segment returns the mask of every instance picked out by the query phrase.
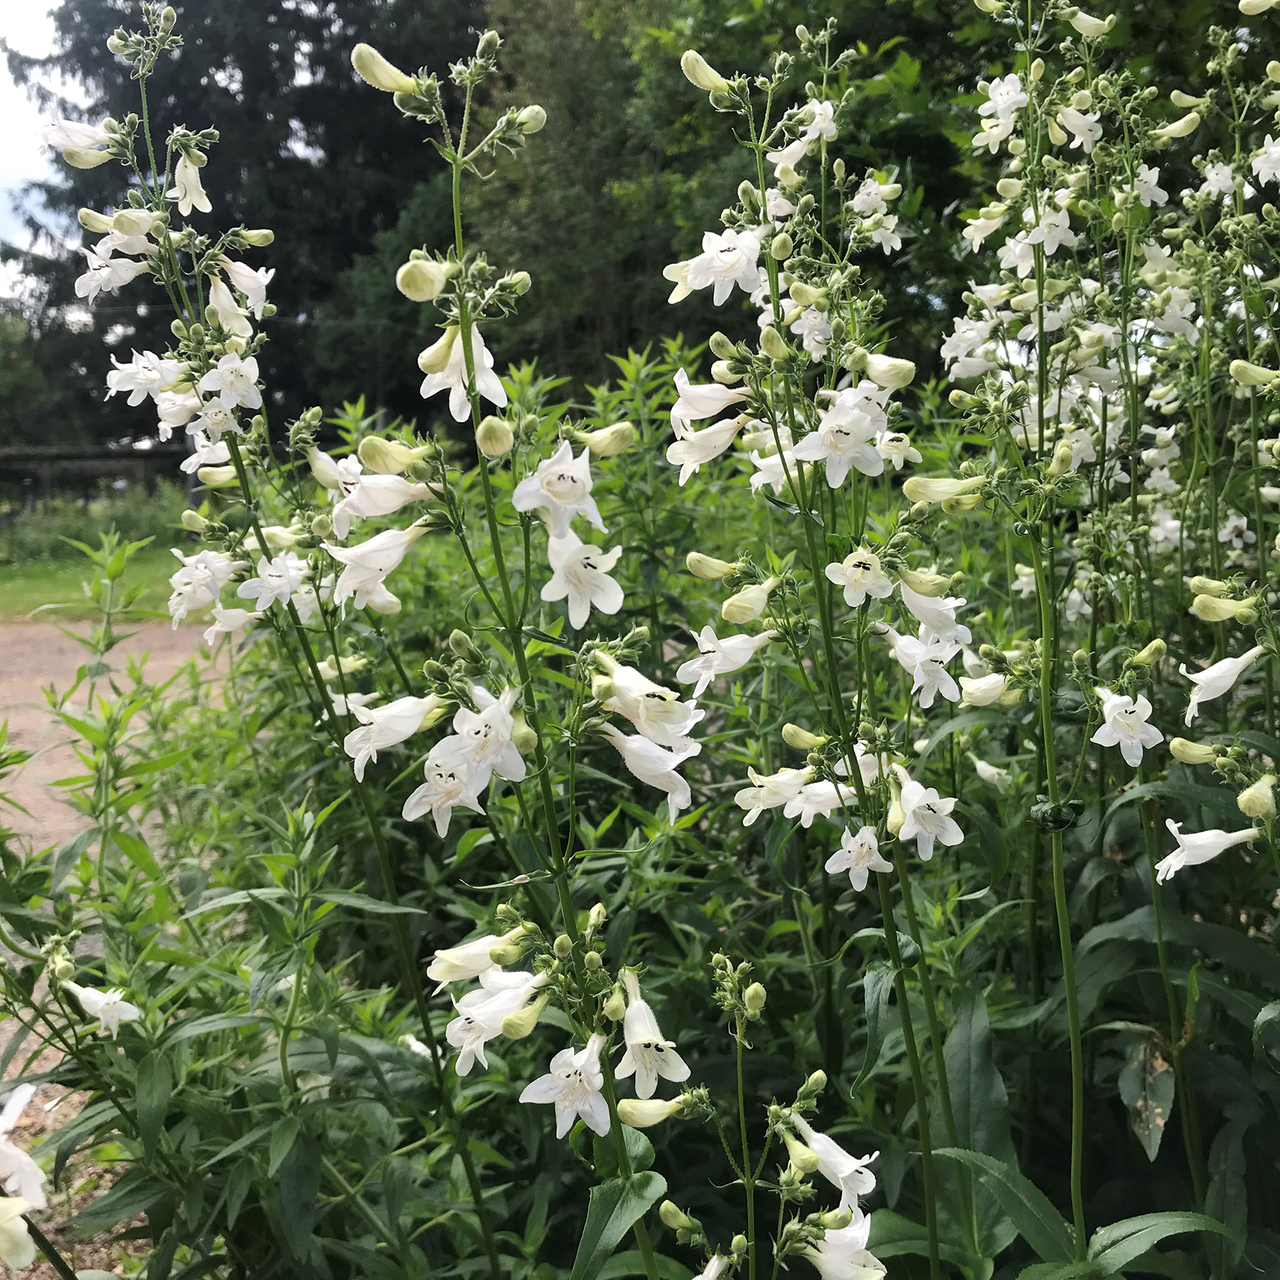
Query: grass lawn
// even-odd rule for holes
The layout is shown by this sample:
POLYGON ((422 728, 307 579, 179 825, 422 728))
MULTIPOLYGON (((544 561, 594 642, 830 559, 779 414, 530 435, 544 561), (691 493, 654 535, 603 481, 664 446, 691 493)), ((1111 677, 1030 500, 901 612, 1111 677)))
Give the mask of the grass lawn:
MULTIPOLYGON (((56 621, 94 616, 96 611, 83 586, 91 577, 93 567, 87 559, 31 561, 25 564, 0 564, 0 621, 56 621), (33 611, 50 604, 67 606, 55 609, 46 608, 33 615, 33 611)), ((168 550, 149 548, 132 557, 124 581, 127 586, 142 585, 146 588, 135 604, 135 608, 155 611, 167 617, 166 602, 169 594, 168 579, 178 565, 168 550)))

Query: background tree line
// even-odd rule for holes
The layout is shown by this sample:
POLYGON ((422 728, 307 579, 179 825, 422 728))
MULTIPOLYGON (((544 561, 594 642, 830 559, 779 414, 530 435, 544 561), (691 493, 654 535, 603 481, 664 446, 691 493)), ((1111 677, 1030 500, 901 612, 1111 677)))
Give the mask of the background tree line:
MULTIPOLYGON (((548 110, 548 125, 501 178, 486 182, 474 205, 472 242, 498 263, 517 262, 534 276, 534 292, 493 343, 500 362, 537 358, 547 370, 588 384, 610 375, 609 355, 668 332, 678 323, 668 311, 662 266, 691 254, 747 171, 714 147, 701 96, 679 73, 678 53, 693 45, 723 69, 749 69, 796 24, 838 19, 841 46, 858 46, 847 82, 859 92, 840 122, 868 167, 896 169, 904 186, 901 253, 867 255, 861 269, 888 297, 883 322, 898 351, 932 370, 940 333, 969 277, 956 214, 977 204, 969 145, 976 76, 996 46, 991 23, 969 0, 384 0, 187 0, 182 6, 187 48, 156 75, 152 103, 156 120, 199 128, 214 121, 222 134, 205 174, 214 228, 241 221, 275 229, 277 242, 254 260, 275 267, 269 372, 277 422, 316 401, 328 407, 361 394, 391 413, 433 422, 441 411, 420 401, 414 355, 428 339, 433 316, 394 291, 393 272, 412 247, 448 241, 448 197, 439 160, 409 123, 389 127, 349 68, 349 48, 366 39, 404 66, 428 66, 448 85, 448 64, 472 50, 476 30, 494 26, 504 34, 506 86, 488 110, 535 100, 548 110)), ((26 221, 32 244, 0 244, 0 254, 21 264, 25 286, 0 316, 0 443, 119 440, 138 430, 136 415, 104 397, 105 350, 163 349, 168 331, 143 303, 144 290, 125 288, 88 312, 74 296, 74 280, 83 269, 76 209, 111 207, 124 199, 124 171, 110 164, 88 172, 60 166, 54 178, 34 185, 26 221)), ((47 60, 8 55, 11 73, 33 86, 43 70, 68 75, 87 87, 89 120, 126 113, 133 99, 126 69, 104 49, 109 32, 136 19, 134 0, 64 0, 55 12, 58 48, 47 60)), ((1215 1, 1120 0, 1113 7, 1163 74, 1194 92, 1215 1)), ((695 333, 753 323, 735 304, 715 314, 704 294, 684 306, 678 321, 695 333)), ((45 96, 48 115, 74 109, 45 96)))

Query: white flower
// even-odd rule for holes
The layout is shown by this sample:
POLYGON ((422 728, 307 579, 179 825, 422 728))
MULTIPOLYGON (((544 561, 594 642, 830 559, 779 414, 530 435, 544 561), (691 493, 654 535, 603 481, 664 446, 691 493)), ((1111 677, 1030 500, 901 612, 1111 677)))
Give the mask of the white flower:
POLYGON ((767 630, 756 636, 744 634, 718 638, 712 625, 706 625, 696 637, 699 656, 683 663, 676 672, 677 680, 683 684, 694 683, 693 698, 698 698, 716 677, 737 671, 747 664, 758 650, 778 635, 777 631, 767 630))
POLYGON ((978 107, 979 116, 994 116, 997 120, 1010 121, 1018 110, 1028 105, 1029 99, 1016 73, 1010 73, 1003 77, 998 77, 984 87, 989 99, 978 107))
POLYGON ((1151 523, 1148 536, 1151 545, 1156 549, 1171 550, 1176 548, 1181 537, 1182 529, 1181 523, 1171 510, 1163 507, 1159 507, 1150 513, 1151 523))
POLYGON ((640 1099, 653 1098, 659 1077, 677 1084, 689 1078, 690 1069, 675 1049, 675 1043, 664 1038, 650 1005, 642 998, 638 977, 634 971, 625 968, 620 975, 627 994, 627 1006, 623 1021, 625 1052, 615 1071, 616 1078, 623 1079, 635 1074, 636 1094, 640 1099))
MULTIPOLYGON (((1004 270, 1015 271, 1020 278, 1024 278, 1030 274, 1034 267, 1034 247, 1026 231, 1021 231, 1008 239, 998 250, 999 265, 1004 270)), ((953 372, 953 376, 964 376, 959 374, 953 372)))
POLYGON ((100 125, 95 126, 84 122, 58 120, 44 128, 42 138, 43 143, 50 148, 61 150, 69 146, 78 147, 83 149, 104 148, 110 145, 115 137, 100 125))
POLYGON ((248 318, 248 313, 237 303, 231 290, 219 275, 214 274, 209 279, 209 304, 216 314, 218 322, 222 329, 231 334, 246 338, 252 335, 252 326, 248 318))
POLYGON ((425 782, 413 791, 403 804, 402 817, 407 821, 412 821, 430 812, 434 819, 438 835, 442 839, 447 835, 453 807, 464 807, 478 813, 485 812, 479 802, 479 792, 487 783, 489 777, 482 777, 472 756, 461 748, 457 736, 451 736, 436 744, 428 755, 424 765, 425 782))
POLYGON ((964 676, 960 678, 961 700, 965 705, 979 707, 992 705, 1004 695, 1008 686, 1008 677, 998 673, 977 677, 964 676))
POLYGON ((604 1076, 599 1063, 599 1056, 605 1042, 604 1036, 597 1034, 591 1036, 584 1048, 578 1051, 568 1047, 553 1056, 548 1073, 527 1085, 520 1095, 520 1102, 540 1104, 553 1103, 555 1107, 557 1139, 565 1137, 579 1117, 596 1134, 604 1136, 609 1133, 611 1121, 609 1110, 602 1093, 604 1076))
POLYGON ((645 783, 667 793, 670 819, 673 823, 679 811, 691 804, 691 790, 687 781, 675 771, 681 763, 700 752, 700 744, 692 743, 678 751, 669 751, 652 742, 647 737, 624 735, 612 725, 606 724, 600 730, 618 750, 628 771, 645 783))
POLYGON ((1228 516, 1222 528, 1218 531, 1217 540, 1221 543, 1228 543, 1236 549, 1243 549, 1244 545, 1256 542, 1256 534, 1249 530, 1247 518, 1242 515, 1237 514, 1228 516))
MULTIPOLYGON (((961 234, 968 243, 971 251, 978 251, 986 239, 1003 225, 1004 216, 994 218, 987 218, 975 217, 964 223, 961 234)), ((960 319, 956 321, 958 327, 960 319)))
POLYGON ((266 291, 275 273, 274 269, 254 269, 245 264, 223 256, 218 259, 218 263, 226 272, 232 284, 245 298, 249 309, 258 320, 262 319, 264 306, 266 302, 266 291))
POLYGON ((1157 881, 1163 883, 1185 867, 1205 863, 1215 858, 1227 849, 1236 845, 1254 840, 1261 833, 1252 827, 1229 833, 1221 829, 1213 829, 1199 833, 1183 834, 1180 829, 1182 824, 1166 818, 1166 826, 1177 842, 1176 849, 1156 864, 1157 881))
POLYGON ((892 873, 893 866, 880 855, 875 828, 866 824, 855 833, 848 827, 842 832, 840 849, 831 855, 825 864, 825 869, 829 874, 848 873, 852 887, 857 891, 865 891, 870 872, 892 873))
POLYGON ((342 547, 327 543, 320 544, 334 559, 345 565, 334 588, 333 601, 338 606, 353 596, 356 608, 363 608, 374 598, 389 574, 399 565, 410 548, 425 531, 424 523, 419 521, 405 529, 386 530, 355 546, 342 547))
POLYGON ((708 1261, 705 1267, 693 1280, 721 1280, 729 1266, 729 1259, 717 1254, 708 1261))
POLYGON ((1099 113, 1095 112, 1087 114, 1068 106, 1059 111, 1058 122, 1073 135, 1070 145, 1073 149, 1081 146, 1086 154, 1091 154, 1095 143, 1101 139, 1103 131, 1099 121, 1099 113))
MULTIPOLYGON (((463 422, 470 416, 470 402, 468 394, 465 345, 458 341, 459 330, 457 325, 448 325, 439 341, 419 354, 419 368, 426 375, 420 387, 420 393, 424 400, 446 389, 449 393, 449 410, 455 421, 463 422)), ((473 369, 477 394, 499 408, 507 406, 508 397, 499 377, 493 370, 494 358, 485 345, 479 329, 472 325, 470 332, 473 369)))
POLYGON ((1142 204, 1147 207, 1164 205, 1168 199, 1168 193, 1159 186, 1159 168, 1143 164, 1138 167, 1133 185, 1133 189, 1142 204))
POLYGON ((928 711, 939 691, 947 701, 957 702, 960 695, 958 686, 945 667, 961 649, 958 643, 940 640, 932 637, 922 624, 919 637, 899 636, 893 632, 889 633, 895 658, 903 668, 913 675, 912 694, 919 693, 919 706, 928 711))
MULTIPOLYGON (((809 354, 812 362, 817 362, 825 357, 832 332, 831 326, 827 316, 813 307, 806 307, 788 328, 791 332, 801 337, 803 347, 809 354)), ((770 313, 764 312, 760 317, 762 324, 767 324, 771 318, 770 313)))
POLYGON ((222 465, 231 461, 229 447, 223 442, 212 442, 200 428, 189 432, 192 451, 180 465, 180 470, 189 475, 205 467, 222 465))
POLYGON ((765 209, 767 217, 772 220, 782 220, 788 217, 796 211, 796 206, 776 187, 766 190, 765 209))
POLYGON ((679 751, 691 745, 688 734, 707 714, 692 701, 682 701, 677 691, 654 683, 634 668, 620 664, 609 655, 598 652, 595 661, 605 671, 612 686, 611 695, 602 701, 602 710, 626 717, 643 736, 660 746, 679 751))
POLYGON ((247 567, 247 562, 234 560, 226 553, 208 550, 202 550, 189 558, 174 548, 173 553, 182 565, 168 580, 173 592, 168 605, 175 629, 188 612, 217 602, 223 587, 237 571, 247 567))
POLYGON ((0 1184, 10 1197, 20 1197, 36 1210, 48 1207, 43 1187, 47 1177, 29 1154, 11 1142, 9 1137, 23 1111, 35 1093, 35 1086, 28 1084, 17 1086, 9 1096, 0 1115, 0 1184))
POLYGON ((1046 256, 1051 256, 1061 247, 1073 248, 1078 242, 1078 237, 1070 229, 1068 212, 1064 209, 1052 209, 1045 207, 1036 226, 1027 236, 1027 244, 1042 244, 1046 256))
POLYGON ((257 566, 257 577, 248 579, 240 584, 236 593, 239 598, 253 600, 257 611, 264 611, 276 603, 286 606, 293 593, 300 588, 308 572, 307 562, 291 551, 285 551, 269 559, 265 556, 260 556, 257 566))
POLYGON ((216 367, 203 375, 197 384, 200 391, 217 395, 224 408, 230 410, 239 405, 252 409, 260 408, 262 404, 261 393, 256 384, 259 374, 258 364, 254 356, 243 357, 231 351, 218 360, 216 367))
POLYGON ((547 603, 567 599, 570 625, 579 630, 586 625, 592 607, 608 616, 618 613, 625 601, 622 587, 609 574, 623 553, 620 544, 606 552, 596 546, 584 544, 570 528, 563 536, 549 538, 548 554, 553 576, 541 589, 540 598, 547 603))
POLYGON ((425 698, 406 696, 376 708, 356 706, 349 709, 360 725, 345 736, 343 750, 354 762, 354 774, 362 783, 367 762, 378 760, 378 752, 399 744, 417 732, 442 711, 442 701, 438 695, 433 694, 425 698))
POLYGON ((340 460, 336 465, 338 484, 331 490, 335 504, 332 513, 334 536, 343 541, 349 535, 351 516, 372 517, 392 514, 411 502, 424 500, 431 495, 431 488, 423 483, 414 483, 397 474, 366 474, 357 456, 351 455, 340 460))
POLYGON ((1264 646, 1255 646, 1239 657, 1224 659, 1197 673, 1190 672, 1185 663, 1180 664, 1179 670, 1182 675, 1192 681, 1195 687, 1192 692, 1185 718, 1185 725, 1190 726, 1198 713, 1201 702, 1215 700, 1231 690, 1241 676, 1265 651, 1264 646))
POLYGON ((876 445, 877 451, 884 460, 891 463, 896 471, 900 471, 907 462, 918 463, 922 461, 922 456, 918 450, 912 446, 909 435, 901 432, 882 432, 877 439, 876 445))
POLYGON ((972 753, 968 754, 980 779, 990 785, 994 786, 1002 793, 1006 792, 1012 785, 1013 777, 1011 773, 977 757, 972 753))
POLYGON ((213 621, 203 634, 204 643, 212 649, 222 635, 230 635, 265 616, 260 612, 252 612, 237 607, 225 608, 214 602, 213 621))
POLYGON ((803 130, 800 136, 808 143, 823 138, 830 140, 836 137, 837 131, 834 121, 835 103, 828 101, 811 98, 806 105, 813 114, 810 122, 803 130))
POLYGON ((518 928, 505 935, 484 935, 453 948, 437 949, 432 962, 427 971, 427 976, 438 983, 435 994, 439 993, 450 982, 471 980, 478 978, 492 968, 496 967, 491 954, 494 949, 507 943, 523 933, 523 929, 518 928))
MULTIPOLYGON (((761 274, 757 264, 760 252, 760 231, 753 229, 740 231, 730 228, 721 234, 705 232, 702 239, 702 252, 685 263, 680 263, 663 270, 667 279, 674 279, 673 270, 684 268, 678 283, 684 284, 684 293, 713 286, 713 304, 720 305, 727 300, 735 284, 748 295, 761 284, 761 274)), ((671 296, 670 301, 679 301, 683 295, 678 287, 671 296)))
POLYGON ((820 392, 818 397, 827 401, 828 407, 819 411, 819 427, 794 446, 794 457, 802 461, 824 461, 829 487, 836 488, 843 483, 851 467, 866 475, 877 476, 884 472, 884 460, 872 443, 885 423, 883 400, 886 393, 867 379, 855 386, 836 392, 820 392))
POLYGON ((139 405, 148 397, 157 398, 161 391, 177 381, 186 370, 182 362, 163 358, 150 351, 139 354, 135 349, 129 364, 122 364, 112 355, 113 370, 106 375, 107 399, 119 392, 129 391, 128 403, 131 407, 139 405))
POLYGON ((847 604, 854 607, 862 605, 868 596, 880 599, 889 598, 893 589, 892 580, 882 570, 878 556, 861 546, 839 563, 829 563, 824 571, 828 580, 844 588, 844 599, 847 604))
POLYGON ((950 815, 956 803, 955 798, 942 798, 935 789, 924 787, 914 780, 909 780, 902 787, 900 803, 905 817, 897 837, 901 840, 915 839, 918 858, 927 862, 933 855, 935 842, 949 847, 960 844, 964 838, 962 831, 950 815))
POLYGON ((775 167, 775 173, 785 166, 794 167, 807 153, 808 140, 803 137, 798 137, 783 148, 765 153, 766 157, 775 167))
POLYGON ((673 429, 678 439, 686 435, 689 423, 702 420, 721 412, 746 398, 746 390, 727 387, 717 383, 692 385, 685 370, 680 368, 674 378, 677 394, 677 399, 670 412, 673 429))
POLYGON ((837 808, 856 802, 855 791, 825 779, 805 784, 784 806, 784 816, 792 819, 799 818, 801 827, 809 829, 815 816, 829 817, 837 808))
POLYGON ((454 1068, 459 1076, 467 1076, 476 1060, 487 1070, 486 1043, 501 1033, 504 1020, 510 1015, 523 1009, 538 991, 550 981, 547 975, 522 972, 505 972, 495 965, 479 975, 480 989, 468 993, 454 1003, 457 1016, 447 1025, 445 1035, 448 1043, 460 1052, 454 1068))
POLYGON ((1204 180, 1200 189, 1200 194, 1216 195, 1226 198, 1234 197, 1235 191, 1235 176, 1231 165, 1227 163, 1209 163, 1204 168, 1204 180))
POLYGON ((1100 687, 1096 692, 1101 699, 1104 722, 1093 734, 1091 742, 1102 747, 1119 746, 1124 760, 1135 769, 1141 764, 1144 749, 1158 745, 1165 740, 1161 731, 1147 722, 1153 707, 1143 694, 1134 699, 1100 687))
POLYGON ((92 305, 100 292, 114 293, 149 268, 149 262, 126 257, 113 257, 109 252, 104 254, 90 247, 82 247, 89 269, 77 278, 74 286, 76 295, 92 305))
POLYGON ((35 1261, 36 1249, 34 1242, 29 1235, 23 1215, 35 1207, 19 1196, 0 1199, 0 1259, 10 1267, 17 1269, 28 1267, 35 1261))
POLYGON ((563 538, 569 531, 572 517, 582 515, 601 532, 606 531, 592 492, 593 483, 590 467, 590 451, 587 447, 574 459, 571 442, 565 440, 553 456, 539 463, 535 474, 520 481, 513 492, 512 503, 518 512, 538 511, 546 522, 550 536, 563 538))
POLYGON ((887 1269, 866 1248, 870 1236, 871 1220, 870 1215, 857 1215, 847 1228, 826 1230, 821 1240, 804 1248, 803 1255, 817 1268, 821 1280, 881 1280, 887 1269))
POLYGON ((958 640, 963 644, 971 643, 972 637, 970 629, 956 621, 956 611, 967 603, 965 598, 942 598, 922 595, 909 587, 903 580, 899 585, 902 601, 922 625, 921 640, 949 642, 958 640))
POLYGON ((669 446, 666 452, 667 462, 681 467, 679 482, 681 487, 699 470, 700 466, 722 455, 731 445, 748 420, 743 415, 735 418, 726 418, 700 431, 688 431, 669 446))
POLYGON ((785 806, 814 778, 813 768, 785 768, 773 774, 765 775, 757 773, 753 767, 748 767, 748 776, 753 785, 738 791, 734 796, 734 803, 746 811, 743 826, 751 826, 764 811, 785 806))
POLYGON ((165 193, 167 199, 176 201, 181 215, 185 218, 190 216, 193 208, 205 213, 211 212, 211 203, 202 185, 199 170, 184 154, 179 159, 175 167, 174 180, 175 186, 165 193))
POLYGON ((1275 181, 1280 172, 1280 142, 1275 141, 1269 133, 1265 138, 1262 149, 1254 158, 1252 162, 1252 172, 1261 181, 1265 183, 1275 181))
MULTIPOLYGON (((803 1116, 798 1114, 793 1114, 793 1121, 804 1142, 819 1158, 819 1173, 841 1192, 840 1209, 850 1209, 859 1215, 859 1199, 868 1195, 875 1189, 876 1178, 866 1166, 879 1157, 879 1150, 861 1158, 850 1155, 830 1137, 814 1130, 803 1116)), ((874 832, 868 827, 863 830, 871 833, 872 859, 876 858, 874 832)), ((892 867, 888 863, 871 868, 880 871, 890 871, 892 867)), ((862 889, 867 878, 864 870, 861 884, 855 884, 855 888, 862 889)))
POLYGON ((478 791, 487 786, 493 773, 512 782, 522 782, 526 775, 525 763, 513 741, 515 723, 511 713, 519 696, 519 689, 514 686, 507 687, 497 699, 481 686, 471 685, 471 696, 478 710, 459 707, 452 721, 453 735, 442 739, 435 750, 447 751, 458 750, 472 763, 478 791))
POLYGON ((142 1012, 138 1007, 124 999, 124 991, 117 988, 102 990, 84 987, 72 982, 62 982, 62 988, 75 996, 87 1017, 98 1020, 104 1028, 110 1032, 112 1039, 116 1038, 121 1023, 137 1020, 142 1017, 142 1012))
MULTIPOLYGON (((204 432, 212 442, 219 442, 223 433, 228 431, 239 432, 239 426, 231 410, 224 405, 220 399, 210 400, 201 405, 198 396, 194 396, 194 409, 200 413, 193 423, 189 423, 186 428, 189 435, 198 432, 204 432)), ((164 410, 162 406, 162 421, 164 416, 164 410)), ((178 406, 171 407, 176 412, 178 406)), ((183 410, 190 406, 184 405, 183 410)))
POLYGON ((901 248, 902 244, 901 236, 896 232, 898 217, 894 215, 889 215, 884 217, 880 224, 871 233, 871 240, 881 247, 886 257, 893 251, 901 248))

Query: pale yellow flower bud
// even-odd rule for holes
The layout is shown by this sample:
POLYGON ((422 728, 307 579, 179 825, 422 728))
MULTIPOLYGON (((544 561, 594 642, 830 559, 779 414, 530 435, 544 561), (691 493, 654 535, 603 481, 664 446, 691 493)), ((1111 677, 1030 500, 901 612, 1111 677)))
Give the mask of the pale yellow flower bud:
POLYGON ((274 242, 274 232, 267 228, 246 230, 240 234, 247 244, 253 247, 268 247, 274 242))
POLYGON ((983 14, 994 15, 1000 13, 1004 7, 1004 0, 974 0, 975 5, 983 14))
POLYGON ((550 994, 541 994, 536 999, 523 1009, 506 1016, 501 1025, 501 1033, 509 1039, 516 1040, 525 1038, 533 1031, 550 1000, 550 994))
POLYGON ((1234 380, 1244 386, 1268 386, 1280 376, 1277 372, 1243 360, 1238 359, 1232 361, 1229 366, 1229 373, 1234 380))
POLYGON ((777 577, 770 577, 765 582, 749 586, 725 600, 722 606, 721 615, 724 620, 739 624, 757 620, 767 607, 769 594, 782 580, 777 577))
POLYGON ((180 518, 180 522, 184 528, 191 532, 198 533, 202 532, 207 528, 209 521, 194 510, 184 510, 180 518))
POLYGON ((904 567, 897 571, 901 581, 918 594, 930 597, 944 597, 950 586, 950 577, 930 572, 923 572, 904 567))
POLYGON ((977 476, 964 479, 942 478, 931 478, 912 476, 906 482, 903 487, 904 494, 910 502, 937 503, 946 502, 979 489, 987 482, 984 476, 977 476))
POLYGON ((1174 757, 1183 763, 1190 765, 1210 764, 1216 759, 1217 752, 1211 744, 1199 744, 1180 737, 1175 737, 1169 741, 1169 748, 1174 757))
POLYGON ((111 230, 127 236, 144 236, 150 233, 154 220, 154 215, 150 210, 127 208, 117 211, 112 217, 110 223, 111 230))
POLYGON ((686 78, 697 87, 709 93, 726 92, 731 88, 729 82, 711 67, 700 54, 693 50, 688 50, 681 56, 681 69, 686 78))
POLYGON ((1070 471, 1074 455, 1072 445, 1067 441, 1061 441, 1056 447, 1046 470, 1048 475, 1057 477, 1066 474, 1070 471))
POLYGON ((630 422, 621 421, 604 428, 579 433, 577 437, 580 443, 585 444, 593 457, 604 458, 616 456, 627 450, 636 442, 636 430, 630 422))
POLYGON ((212 488, 235 487, 239 482, 235 467, 232 465, 200 467, 197 472, 200 483, 206 487, 212 488))
POLYGON ((373 87, 386 92, 417 93, 418 83, 415 78, 398 69, 369 44, 359 43, 352 49, 351 58, 352 66, 360 77, 373 87))
POLYGON ((814 734, 793 723, 786 723, 781 731, 784 742, 796 749, 810 751, 820 749, 828 741, 827 737, 814 734))
POLYGON ((336 659, 332 657, 327 658, 317 664, 317 669, 323 680, 328 683, 337 679, 340 674, 349 674, 361 671, 368 665, 368 659, 359 655, 344 655, 336 659))
POLYGON ((793 1133, 784 1130, 783 1137, 791 1164, 803 1174, 807 1175, 816 1172, 820 1162, 818 1154, 805 1144, 793 1133))
POLYGON ((1051 142, 1056 146, 1061 146, 1066 144, 1067 140, 1067 134, 1055 118, 1049 117, 1046 122, 1047 129, 1051 142))
POLYGON ((410 447, 398 441, 372 435, 361 440, 357 452, 361 464, 370 471, 380 474, 399 474, 427 456, 430 451, 430 446, 410 447))
POLYGON ((1256 615, 1253 599, 1237 601, 1202 594, 1195 597, 1189 611, 1195 616, 1205 622, 1221 622, 1231 620, 1247 621, 1256 615))
POLYGON ((726 578, 737 572, 740 566, 699 552, 694 551, 687 554, 685 567, 695 576, 709 580, 726 578))
POLYGON ((682 1096, 668 1101, 657 1099, 620 1099, 617 1104, 617 1112, 620 1121, 627 1126, 638 1129, 648 1128, 681 1113, 685 1107, 682 1096))
POLYGON ((1144 666, 1151 665, 1161 660, 1165 656, 1167 649, 1164 639, 1157 638, 1152 641, 1130 659, 1131 665, 1144 666))
POLYGON ((1196 595, 1205 595, 1217 597, 1224 596, 1230 589, 1227 583, 1223 581, 1201 576, 1194 576, 1187 581, 1188 586, 1196 595))
POLYGON ((602 1015, 615 1022, 622 1020, 625 1015, 626 1007, 625 996, 621 986, 615 986, 609 998, 602 1007, 602 1015))
POLYGON ((425 258, 415 258, 401 265, 397 271, 395 279, 397 287, 404 296, 415 302, 425 302, 433 300, 441 294, 450 275, 449 265, 425 258))
POLYGON ((1237 796, 1237 805, 1241 812, 1252 818, 1262 818, 1269 821, 1277 815, 1274 794, 1276 775, 1267 773, 1237 796))
POLYGON ((482 419, 476 430, 475 436, 477 447, 486 458, 493 460, 503 457, 512 449, 514 436, 511 426, 501 418, 490 415, 482 419))
POLYGON ((1099 39, 1110 33, 1116 22, 1116 15, 1110 15, 1105 19, 1100 19, 1078 11, 1070 21, 1070 25, 1081 35, 1090 39, 1099 39))
POLYGON ((765 1006, 767 999, 767 993, 763 985, 758 982, 752 982, 743 993, 743 1001, 748 1017, 754 1019, 759 1017, 765 1006))
POLYGON ((771 240, 769 252, 774 261, 785 261, 792 256, 793 248, 793 242, 791 236, 784 232, 780 232, 771 240))
POLYGON ((1199 113, 1194 111, 1187 114, 1163 128, 1153 131, 1152 137, 1165 141, 1187 137, 1197 129, 1202 121, 1199 113))
POLYGON ((63 148, 62 153, 64 159, 74 167, 84 170, 94 169, 108 162, 112 157, 108 151, 71 145, 63 148))
POLYGON ((536 748, 538 740, 537 735, 528 723, 522 708, 517 708, 511 713, 513 722, 512 739, 513 744, 521 755, 528 755, 536 748))
POLYGON ((669 1200, 664 1200, 659 1208, 659 1217, 663 1224, 671 1230, 695 1230, 699 1225, 698 1221, 690 1216, 669 1200))
POLYGON ((81 208, 77 215, 79 223, 87 230, 94 234, 104 234, 112 230, 112 219, 108 216, 88 208, 81 208))
POLYGON ((529 135, 539 132, 546 125, 547 115, 545 109, 537 104, 530 104, 518 112, 516 118, 517 127, 522 134, 529 135))
POLYGON ((781 361, 786 359, 788 355, 788 349, 777 329, 770 325, 764 328, 761 334, 760 349, 773 360, 781 361))

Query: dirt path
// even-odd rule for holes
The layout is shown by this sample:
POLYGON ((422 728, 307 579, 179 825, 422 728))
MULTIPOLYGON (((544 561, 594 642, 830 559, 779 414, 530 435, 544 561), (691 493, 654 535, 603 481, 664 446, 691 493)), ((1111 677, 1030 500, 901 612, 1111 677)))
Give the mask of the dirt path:
MULTIPOLYGON (((37 753, 28 764, 0 784, 26 811, 3 808, 0 822, 29 837, 37 848, 60 842, 76 834, 85 824, 50 784, 57 779, 81 771, 67 731, 53 720, 42 690, 51 684, 60 692, 71 686, 86 651, 51 624, 0 624, 0 721, 8 720, 10 744, 37 753)), ((67 1176, 67 1191, 55 1197, 50 1189, 50 1209, 40 1217, 43 1227, 77 1268, 98 1268, 120 1274, 124 1249, 110 1238, 82 1241, 69 1240, 58 1227, 76 1208, 106 1189, 114 1179, 109 1171, 82 1159, 67 1176)), ((161 681, 201 650, 201 627, 184 627, 174 631, 165 623, 147 623, 112 653, 112 666, 123 671, 127 655, 148 655, 146 670, 151 681, 161 681)), ((40 1088, 19 1122, 13 1138, 26 1148, 68 1120, 67 1111, 78 1111, 84 1097, 46 1086, 40 1088)), ((53 1268, 42 1260, 23 1274, 25 1280, 57 1280, 53 1268)), ((46 1051, 36 1069, 51 1065, 54 1057, 46 1051)), ((21 1069, 21 1053, 8 1072, 11 1077, 21 1069)), ((0 1018, 0 1046, 9 1038, 0 1018)))

